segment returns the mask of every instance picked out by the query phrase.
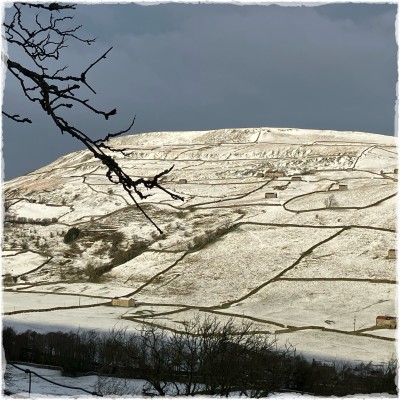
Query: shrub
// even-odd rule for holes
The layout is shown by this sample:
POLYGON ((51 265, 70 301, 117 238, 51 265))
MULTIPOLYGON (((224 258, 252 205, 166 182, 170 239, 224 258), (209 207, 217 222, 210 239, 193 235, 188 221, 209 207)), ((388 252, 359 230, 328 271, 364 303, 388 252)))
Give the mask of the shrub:
POLYGON ((113 265, 115 266, 123 264, 128 261, 138 256, 144 252, 148 247, 149 244, 147 242, 139 241, 134 243, 130 246, 128 250, 119 250, 115 251, 112 255, 113 259, 113 265))
POLYGON ((111 252, 113 252, 117 250, 120 246, 120 244, 124 241, 125 237, 125 235, 121 232, 118 231, 114 233, 113 234, 111 238, 111 252))
POLYGON ((4 275, 3 280, 3 284, 6 286, 12 284, 14 281, 12 276, 10 276, 12 275, 8 273, 4 275))
POLYGON ((326 208, 337 207, 338 205, 338 203, 334 195, 329 195, 326 199, 325 197, 324 203, 326 208))
POLYGON ((70 229, 69 229, 65 235, 64 238, 64 243, 69 244, 67 243, 71 243, 77 239, 80 233, 80 232, 79 228, 74 227, 70 229))
POLYGON ((84 274, 90 279, 94 279, 98 278, 98 273, 96 270, 96 266, 91 263, 90 263, 85 267, 84 274))

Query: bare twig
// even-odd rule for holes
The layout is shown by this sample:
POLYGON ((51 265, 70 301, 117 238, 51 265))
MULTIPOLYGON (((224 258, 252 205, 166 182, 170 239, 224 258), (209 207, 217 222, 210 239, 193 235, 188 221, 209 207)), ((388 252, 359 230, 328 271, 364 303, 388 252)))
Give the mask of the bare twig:
POLYGON ((24 117, 26 118, 21 117, 18 114, 12 115, 9 114, 4 111, 1 113, 10 119, 16 121, 14 122, 27 123, 32 123, 32 121, 28 118, 24 117))
MULTIPOLYGON (((107 167, 106 177, 113 183, 120 184, 141 212, 156 228, 161 233, 163 232, 140 205, 137 198, 141 200, 148 198, 152 193, 144 193, 143 188, 150 192, 156 188, 166 193, 174 200, 183 200, 183 197, 169 191, 160 184, 160 178, 166 175, 172 170, 173 166, 157 174, 152 178, 140 178, 133 180, 118 163, 113 155, 117 153, 128 157, 127 149, 115 149, 109 144, 109 140, 129 132, 135 122, 135 117, 130 125, 125 129, 105 135, 103 139, 94 140, 87 134, 70 122, 61 114, 62 110, 78 107, 82 107, 92 113, 102 116, 107 120, 117 113, 116 107, 109 111, 101 110, 91 105, 90 100, 80 96, 79 91, 82 85, 86 86, 93 94, 97 93, 88 82, 87 75, 100 61, 105 59, 113 48, 111 47, 93 62, 79 75, 70 75, 65 73, 67 66, 60 67, 53 72, 49 71, 48 60, 58 61, 62 50, 68 47, 68 40, 72 39, 90 45, 96 40, 81 38, 78 34, 80 26, 71 26, 66 29, 65 24, 71 23, 73 16, 67 15, 56 18, 54 14, 76 9, 75 5, 54 3, 48 4, 31 4, 21 3, 14 5, 14 13, 10 22, 4 23, 5 37, 10 46, 15 46, 21 49, 33 67, 26 67, 27 63, 22 63, 3 57, 9 71, 18 81, 23 93, 31 102, 39 103, 44 112, 51 118, 62 134, 66 133, 78 140, 98 159, 107 167), (23 20, 26 7, 41 10, 27 23, 23 20)), ((11 115, 3 111, 3 115, 16 122, 31 123, 31 119, 21 117, 17 114, 11 115)))

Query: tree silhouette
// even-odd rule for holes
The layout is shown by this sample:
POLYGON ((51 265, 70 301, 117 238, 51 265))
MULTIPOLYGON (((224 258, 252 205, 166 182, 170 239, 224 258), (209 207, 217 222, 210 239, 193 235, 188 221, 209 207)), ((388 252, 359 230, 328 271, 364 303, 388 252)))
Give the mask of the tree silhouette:
MULTIPOLYGON (((18 81, 24 96, 30 101, 38 104, 60 130, 62 134, 66 133, 78 140, 98 159, 107 167, 106 176, 113 184, 120 184, 143 214, 161 234, 163 232, 137 202, 150 196, 155 188, 165 192, 174 200, 184 200, 181 196, 171 192, 161 185, 160 178, 166 175, 172 170, 173 166, 157 174, 152 178, 141 177, 133 180, 117 162, 114 156, 118 153, 127 156, 126 149, 115 149, 110 145, 109 140, 128 132, 133 127, 135 120, 134 116, 128 127, 117 132, 104 134, 102 139, 93 140, 85 131, 77 126, 68 119, 63 112, 69 109, 81 107, 89 113, 93 113, 107 120, 117 113, 116 107, 106 112, 93 106, 90 101, 83 96, 81 90, 84 86, 94 94, 97 94, 88 81, 88 74, 100 61, 105 60, 112 49, 112 46, 78 75, 66 73, 68 66, 54 67, 60 59, 63 50, 68 47, 68 42, 72 40, 89 45, 94 43, 96 39, 86 39, 79 36, 79 30, 82 26, 72 26, 73 15, 66 15, 69 11, 77 9, 75 5, 54 3, 48 4, 38 4, 16 3, 13 7, 13 15, 9 22, 4 22, 5 38, 9 46, 23 53, 25 60, 22 64, 2 54, 3 61, 6 65, 9 73, 18 81), (34 9, 36 13, 34 20, 25 16, 28 8, 34 9)), ((33 123, 29 118, 15 114, 11 114, 3 110, 3 115, 16 122, 23 123, 33 123)))

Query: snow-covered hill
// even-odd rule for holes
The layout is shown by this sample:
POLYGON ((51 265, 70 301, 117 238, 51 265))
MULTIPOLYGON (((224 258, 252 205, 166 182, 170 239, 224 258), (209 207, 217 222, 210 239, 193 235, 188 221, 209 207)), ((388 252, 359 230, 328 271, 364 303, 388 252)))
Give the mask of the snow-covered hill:
POLYGON ((288 341, 310 358, 386 362, 395 353, 394 330, 376 329, 375 320, 378 315, 395 315, 396 260, 388 256, 389 249, 395 249, 397 174, 397 138, 366 133, 267 128, 253 128, 195 132, 160 132, 121 137, 110 141, 113 147, 126 149, 127 156, 118 155, 118 160, 133 177, 152 176, 174 165, 164 184, 171 191, 184 197, 185 201, 174 201, 160 190, 141 204, 166 234, 160 236, 134 206, 123 190, 106 179, 104 167, 85 150, 69 154, 38 170, 3 184, 6 209, 3 243, 4 323, 22 329, 33 328, 40 330, 85 328, 108 329, 118 324, 133 330, 142 319, 176 329, 196 313, 217 315, 220 319, 235 316, 253 321, 256 328, 276 334, 282 345, 288 341), (114 296, 133 296, 139 303, 138 307, 127 308, 111 307, 110 302, 114 296), (68 245, 63 238, 73 226, 79 229, 79 237, 68 245))

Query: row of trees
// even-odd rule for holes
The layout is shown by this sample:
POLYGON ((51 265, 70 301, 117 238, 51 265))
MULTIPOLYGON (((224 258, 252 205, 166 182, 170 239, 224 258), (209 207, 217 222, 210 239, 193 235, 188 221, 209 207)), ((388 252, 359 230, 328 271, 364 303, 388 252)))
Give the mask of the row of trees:
POLYGON ((270 393, 289 390, 320 395, 335 395, 340 396, 359 393, 398 393, 395 382, 396 365, 394 361, 379 369, 373 368, 371 364, 354 366, 342 365, 322 365, 318 363, 310 363, 296 353, 294 347, 288 346, 283 350, 277 348, 275 338, 267 334, 254 333, 251 323, 236 324, 231 318, 225 324, 213 318, 197 318, 184 324, 183 330, 171 332, 161 328, 145 325, 137 332, 129 333, 124 330, 116 330, 102 334, 92 331, 73 333, 52 332, 45 334, 28 331, 18 334, 10 328, 3 328, 3 343, 7 360, 32 362, 60 366, 65 374, 72 375, 96 372, 99 376, 100 388, 105 395, 128 395, 126 386, 120 386, 121 379, 135 378, 147 381, 142 393, 163 396, 172 394, 189 395, 201 394, 227 396, 232 393, 253 397, 264 397, 270 393))

